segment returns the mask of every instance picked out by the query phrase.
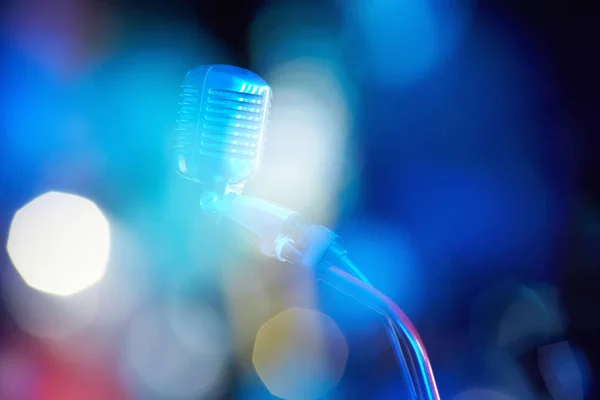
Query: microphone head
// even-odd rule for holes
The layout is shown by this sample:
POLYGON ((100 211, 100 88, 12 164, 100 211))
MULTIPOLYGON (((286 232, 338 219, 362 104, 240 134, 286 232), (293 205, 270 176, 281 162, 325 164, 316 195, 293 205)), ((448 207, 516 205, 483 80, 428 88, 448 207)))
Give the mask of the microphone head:
POLYGON ((240 193, 245 182, 253 176, 259 166, 261 149, 264 141, 265 126, 271 98, 271 89, 267 82, 253 72, 237 67, 226 65, 209 65, 195 68, 188 72, 183 82, 177 122, 174 138, 174 159, 176 172, 183 177, 204 184, 206 190, 221 196, 228 192, 240 193))

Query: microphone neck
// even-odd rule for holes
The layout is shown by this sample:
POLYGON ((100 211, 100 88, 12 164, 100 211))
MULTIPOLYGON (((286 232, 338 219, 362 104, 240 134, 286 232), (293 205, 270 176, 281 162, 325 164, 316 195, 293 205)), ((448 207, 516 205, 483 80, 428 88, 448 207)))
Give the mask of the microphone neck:
POLYGON ((231 192, 221 196, 214 192, 207 192, 202 196, 201 209, 207 214, 214 216, 220 220, 226 220, 234 225, 243 233, 242 237, 251 238, 247 242, 256 247, 265 255, 272 257, 277 257, 276 251, 278 241, 287 236, 286 232, 290 220, 294 219, 297 214, 296 212, 258 198, 231 192))
POLYGON ((206 214, 213 215, 218 213, 232 201, 235 197, 240 196, 244 186, 244 183, 215 182, 200 196, 200 204, 202 212, 206 214))

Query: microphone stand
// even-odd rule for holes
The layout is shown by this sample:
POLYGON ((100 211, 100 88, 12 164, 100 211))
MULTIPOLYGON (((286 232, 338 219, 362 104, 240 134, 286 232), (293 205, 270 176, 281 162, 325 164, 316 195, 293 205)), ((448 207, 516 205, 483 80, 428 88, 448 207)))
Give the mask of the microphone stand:
POLYGON ((368 307, 382 316, 389 339, 394 349, 397 360, 402 369, 409 390, 413 400, 441 400, 427 353, 418 333, 410 320, 393 301, 370 285, 369 281, 365 278, 347 256, 347 252, 342 248, 338 237, 330 230, 322 226, 302 226, 300 232, 284 238, 279 241, 277 255, 279 259, 310 268, 316 272, 316 278, 320 280, 368 307), (359 278, 353 276, 340 268, 356 273, 359 278))

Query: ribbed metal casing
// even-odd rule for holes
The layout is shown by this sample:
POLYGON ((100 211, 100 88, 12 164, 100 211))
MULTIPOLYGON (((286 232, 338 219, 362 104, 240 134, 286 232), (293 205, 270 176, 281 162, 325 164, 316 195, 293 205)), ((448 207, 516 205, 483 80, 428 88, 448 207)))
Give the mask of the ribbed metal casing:
POLYGON ((245 69, 226 65, 200 66, 188 72, 183 82, 178 114, 177 126, 174 136, 174 149, 175 169, 181 175, 189 179, 207 184, 222 185, 241 185, 253 176, 260 164, 260 156, 271 98, 271 87, 257 75, 245 69))

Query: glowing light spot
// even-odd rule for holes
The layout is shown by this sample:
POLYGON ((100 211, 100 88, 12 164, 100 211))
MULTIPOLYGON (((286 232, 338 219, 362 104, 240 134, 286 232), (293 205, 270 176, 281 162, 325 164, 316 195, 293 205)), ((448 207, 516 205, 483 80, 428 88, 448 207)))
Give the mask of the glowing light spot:
POLYGON ((22 280, 16 279, 3 287, 3 293, 7 308, 18 326, 24 331, 32 335, 54 344, 66 343, 66 347, 73 345, 69 341, 73 336, 85 331, 93 322, 97 314, 99 303, 99 299, 97 295, 96 286, 90 290, 83 291, 69 296, 57 296, 45 292, 32 290, 22 280))
POLYGON ((346 16, 346 30, 351 39, 358 32, 363 43, 358 49, 356 63, 365 63, 362 70, 370 72, 370 79, 386 86, 401 84, 409 84, 424 77, 443 62, 445 57, 451 54, 461 40, 473 8, 471 0, 465 0, 457 2, 441 2, 430 0, 405 0, 401 1, 387 0, 374 1, 364 0, 351 0, 345 8, 346 16))
POLYGON ((108 263, 110 247, 110 229, 108 221, 99 208, 91 201, 76 195, 57 192, 49 192, 31 201, 16 212, 11 223, 7 244, 7 251, 16 269, 29 286, 43 292, 64 296, 68 296, 83 290, 94 284, 103 278, 108 263))
POLYGON ((567 341, 540 347, 538 350, 538 362, 542 376, 553 399, 585 399, 590 386, 589 377, 589 365, 583 353, 579 353, 575 351, 567 341))
POLYGON ((344 336, 331 318, 317 311, 297 308, 291 308, 277 315, 268 321, 260 328, 255 343, 253 355, 253 364, 264 384, 273 395, 286 399, 314 399, 323 396, 337 385, 343 374, 348 356, 348 349, 344 336))
POLYGON ((336 197, 345 173, 344 160, 350 123, 350 117, 345 88, 336 68, 318 60, 309 60, 302 59, 275 66, 266 75, 277 96, 278 107, 272 111, 269 131, 278 133, 267 137, 271 146, 265 146, 264 163, 272 167, 262 170, 255 180, 255 187, 269 200, 285 205, 293 209, 310 209, 315 211, 314 219, 325 222, 333 218, 337 211, 336 197))
POLYGON ((498 341, 500 345, 519 345, 526 348, 530 347, 547 338, 562 334, 566 328, 566 321, 559 303, 556 290, 551 287, 540 286, 534 289, 526 287, 520 289, 519 295, 506 311, 503 316, 500 325, 498 335, 498 341))
POLYGON ((215 311, 203 305, 175 302, 168 307, 156 309, 141 315, 133 322, 127 338, 125 357, 128 363, 136 373, 132 378, 152 393, 164 395, 168 398, 197 398, 205 396, 209 398, 218 397, 225 375, 229 351, 226 332, 221 320, 215 311))

